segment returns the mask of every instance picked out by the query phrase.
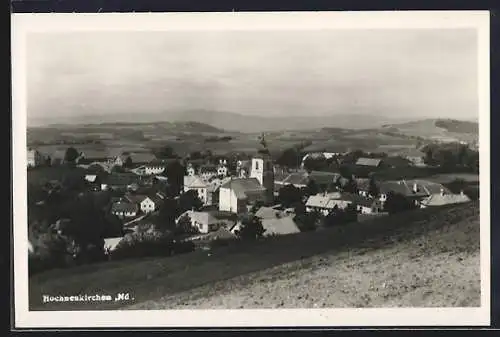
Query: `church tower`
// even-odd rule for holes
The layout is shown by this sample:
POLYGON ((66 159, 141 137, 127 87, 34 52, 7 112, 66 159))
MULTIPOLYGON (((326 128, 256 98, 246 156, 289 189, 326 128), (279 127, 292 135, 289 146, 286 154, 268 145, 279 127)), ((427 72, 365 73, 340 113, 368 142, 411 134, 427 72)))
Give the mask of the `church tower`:
POLYGON ((270 153, 268 149, 263 134, 260 141, 261 147, 258 151, 257 155, 252 158, 250 173, 250 178, 256 178, 259 182, 266 190, 266 202, 272 202, 274 198, 274 170, 272 158, 270 153))

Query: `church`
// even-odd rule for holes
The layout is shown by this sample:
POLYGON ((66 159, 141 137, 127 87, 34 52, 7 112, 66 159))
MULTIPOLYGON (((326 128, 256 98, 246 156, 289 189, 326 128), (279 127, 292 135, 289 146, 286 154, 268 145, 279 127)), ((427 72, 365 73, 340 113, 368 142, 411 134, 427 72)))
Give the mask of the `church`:
POLYGON ((264 137, 262 135, 261 140, 261 147, 251 161, 250 170, 248 177, 244 177, 232 178, 222 185, 219 190, 219 210, 235 213, 243 213, 247 211, 250 206, 258 202, 265 204, 271 204, 274 199, 273 190, 274 192, 274 169, 271 155, 267 147, 264 137))

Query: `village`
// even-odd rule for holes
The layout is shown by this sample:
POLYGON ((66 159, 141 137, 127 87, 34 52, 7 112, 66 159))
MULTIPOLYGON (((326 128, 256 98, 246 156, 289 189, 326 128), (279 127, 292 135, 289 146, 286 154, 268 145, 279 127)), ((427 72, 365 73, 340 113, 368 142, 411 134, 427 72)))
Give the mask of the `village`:
MULTIPOLYGON (((58 167, 70 167, 81 172, 74 183, 80 196, 105 194, 109 197, 101 209, 114 219, 115 230, 98 232, 104 243, 103 252, 107 257, 122 246, 132 246, 138 235, 144 244, 149 240, 143 235, 168 232, 175 234, 175 240, 193 243, 193 249, 210 247, 210 242, 232 241, 245 236, 253 238, 287 235, 366 220, 416 208, 439 207, 444 205, 469 202, 471 198, 461 190, 453 192, 442 184, 422 179, 377 180, 373 173, 383 164, 397 170, 397 165, 424 167, 424 153, 418 150, 410 151, 407 157, 354 157, 354 166, 368 173, 367 177, 358 177, 353 173, 314 170, 314 160, 338 163, 353 157, 351 153, 307 153, 302 157, 299 167, 292 168, 276 164, 262 135, 255 152, 245 158, 228 158, 220 157, 210 160, 199 158, 157 158, 153 153, 127 153, 111 158, 77 151, 74 147, 49 159, 34 149, 28 149, 27 165, 29 170, 36 170, 43 166, 58 167)), ((66 236, 74 250, 78 244, 66 228, 73 222, 70 217, 53 219, 46 230, 60 236, 66 236)), ((66 184, 56 180, 44 182, 45 199, 66 184)), ((44 207, 45 201, 42 197, 32 207, 44 207)), ((30 239, 30 248, 33 255, 36 249, 30 239)))

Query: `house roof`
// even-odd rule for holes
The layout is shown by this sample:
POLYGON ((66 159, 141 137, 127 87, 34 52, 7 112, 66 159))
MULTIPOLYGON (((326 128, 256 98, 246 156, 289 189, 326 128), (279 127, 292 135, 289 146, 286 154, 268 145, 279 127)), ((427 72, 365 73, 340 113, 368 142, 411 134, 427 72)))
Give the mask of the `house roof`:
POLYGON ((390 192, 401 194, 407 196, 427 196, 433 194, 439 194, 442 190, 446 193, 450 193, 448 189, 442 185, 437 183, 425 180, 401 180, 399 181, 388 181, 380 182, 379 185, 380 193, 386 194, 390 192), (417 189, 416 193, 412 190, 416 184, 417 189))
POLYGON ((323 171, 313 171, 309 173, 309 179, 314 180, 317 184, 324 185, 329 184, 336 181, 336 180, 341 178, 341 175, 338 173, 323 171))
POLYGON ((207 225, 219 223, 220 221, 209 212, 205 212, 193 211, 189 210, 185 212, 178 218, 180 218, 185 215, 189 216, 192 221, 195 221, 204 225, 206 224, 207 225))
POLYGON ((138 210, 138 205, 134 203, 126 202, 117 202, 112 204, 111 210, 113 213, 116 212, 137 212, 138 210))
POLYGON ((104 249, 108 249, 112 252, 123 239, 123 237, 114 237, 112 238, 105 238, 104 241, 104 249))
POLYGON ((85 177, 86 180, 90 182, 95 182, 97 178, 97 174, 86 174, 85 177))
POLYGON ((184 186, 190 188, 201 188, 208 187, 208 183, 199 177, 197 176, 184 176, 184 186))
POLYGON ((422 201, 422 204, 426 206, 441 206, 449 204, 464 203, 470 201, 470 199, 467 195, 463 194, 446 194, 446 193, 442 195, 440 194, 433 194, 431 195, 427 198, 422 201))
POLYGON ((127 193, 126 192, 125 197, 129 202, 138 204, 139 203, 140 203, 145 199, 147 198, 147 195, 141 194, 137 194, 127 193))
POLYGON ((262 224, 265 230, 264 234, 267 235, 273 234, 282 235, 292 234, 301 232, 300 230, 295 222, 291 216, 285 216, 280 218, 275 218, 277 217, 262 220, 262 224))
POLYGON ((260 185, 259 181, 255 178, 238 178, 236 179, 232 179, 223 184, 220 188, 225 188, 233 190, 238 198, 242 199, 247 198, 247 192, 258 192, 265 191, 265 188, 260 185))
POLYGON ((356 165, 368 166, 372 166, 375 167, 379 166, 382 160, 383 159, 377 158, 367 158, 361 157, 356 161, 356 165))
POLYGON ((217 172, 218 167, 217 165, 207 164, 202 166, 201 166, 199 170, 201 174, 202 173, 212 173, 217 172))
POLYGON ((332 193, 325 193, 313 195, 308 198, 306 203, 306 207, 311 207, 328 208, 329 206, 329 201, 332 199, 340 199, 341 195, 342 194, 338 192, 334 192, 332 193))
POLYGON ((141 203, 145 201, 147 199, 151 200, 155 205, 159 205, 163 200, 159 195, 155 194, 153 194, 146 196, 141 202, 141 203))
POLYGON ((136 164, 139 163, 148 163, 153 161, 156 160, 156 156, 154 154, 147 152, 135 152, 133 153, 127 154, 123 154, 120 156, 122 160, 126 160, 128 156, 129 157, 130 157, 132 161, 132 163, 136 164))

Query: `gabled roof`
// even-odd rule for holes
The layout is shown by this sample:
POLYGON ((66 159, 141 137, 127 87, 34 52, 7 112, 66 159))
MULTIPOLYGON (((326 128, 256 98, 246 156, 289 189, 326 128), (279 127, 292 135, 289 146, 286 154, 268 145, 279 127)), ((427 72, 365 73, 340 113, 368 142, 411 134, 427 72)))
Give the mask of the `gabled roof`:
POLYGON ((147 199, 151 200, 155 205, 159 205, 164 200, 158 195, 153 194, 146 196, 141 202, 141 203, 145 201, 147 199))
POLYGON ((198 176, 184 176, 184 186, 190 188, 204 188, 208 187, 209 184, 198 176))
POLYGON ((440 184, 434 182, 423 180, 401 180, 399 181, 388 181, 380 182, 379 185, 380 193, 385 194, 391 192, 401 194, 407 196, 428 196, 432 194, 440 194, 442 189, 445 194, 449 194, 450 192, 447 188, 440 184), (416 183, 417 190, 418 191, 414 192, 414 186, 416 183))
POLYGON ((342 193, 336 192, 333 193, 325 193, 313 195, 308 198, 306 203, 306 207, 310 207, 327 208, 329 207, 328 204, 331 199, 340 199, 342 193))
POLYGON ((223 184, 220 188, 225 188, 233 190, 236 195, 236 197, 242 199, 247 198, 247 192, 260 192, 265 191, 264 187, 260 185, 259 181, 255 178, 238 178, 236 179, 232 179, 223 184))
POLYGON ((124 197, 130 202, 132 203, 136 203, 136 204, 140 203, 145 199, 147 198, 147 195, 142 194, 138 194, 126 193, 124 197))
POLYGON ((426 206, 441 206, 449 204, 453 204, 469 202, 471 200, 470 199, 467 195, 463 194, 432 194, 432 195, 422 201, 422 204, 426 206))
POLYGON ((262 220, 262 224, 265 230, 264 235, 270 235, 272 234, 281 235, 293 234, 301 232, 299 228, 291 216, 286 216, 279 218, 275 218, 277 217, 262 220))
POLYGON ((220 222, 220 221, 209 212, 205 212, 193 211, 189 210, 185 212, 177 219, 179 219, 184 216, 189 216, 192 221, 195 221, 201 224, 205 225, 216 224, 220 222))
POLYGON ((356 161, 356 165, 369 166, 377 167, 381 164, 382 160, 383 159, 377 158, 367 158, 361 157, 356 161))
POLYGON ((126 202, 117 202, 112 204, 111 210, 113 213, 118 212, 126 212, 128 213, 133 212, 137 212, 138 210, 138 205, 134 203, 126 202))
POLYGON ((205 165, 204 165, 199 168, 199 172, 202 173, 213 173, 217 172, 218 167, 217 165, 207 164, 205 165))
POLYGON ((254 215, 262 219, 272 219, 277 218, 277 214, 279 216, 283 216, 284 214, 284 212, 270 207, 261 207, 254 215))
POLYGON ((105 238, 104 241, 104 248, 109 250, 112 251, 116 248, 119 243, 123 240, 123 237, 115 237, 111 238, 105 238))

